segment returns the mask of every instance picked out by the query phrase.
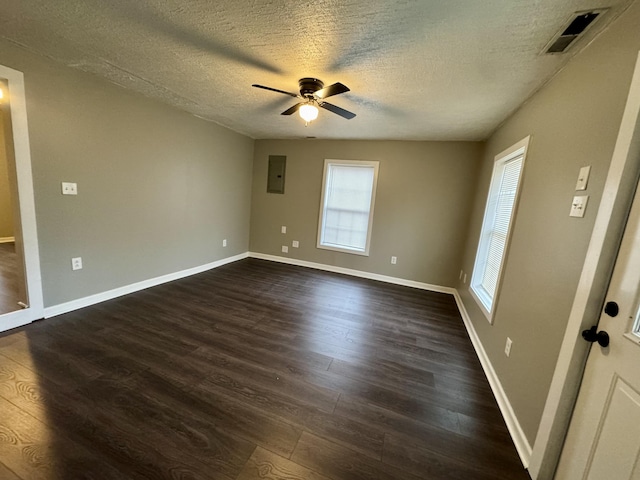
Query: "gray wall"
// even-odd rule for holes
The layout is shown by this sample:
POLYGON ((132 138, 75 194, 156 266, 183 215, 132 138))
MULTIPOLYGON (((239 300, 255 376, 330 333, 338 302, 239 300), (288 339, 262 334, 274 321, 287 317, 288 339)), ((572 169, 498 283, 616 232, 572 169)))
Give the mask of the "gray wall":
POLYGON ((253 140, 224 128, 132 93, 91 75, 65 67, 2 41, 0 45, 0 61, 4 65, 24 72, 34 181, 37 220, 45 306, 54 305, 136 282, 200 265, 247 251, 248 247, 253 140), (61 181, 78 182, 79 196, 61 196, 61 181), (84 270, 72 272, 69 259, 76 256, 83 257, 84 270), (222 238, 228 239, 229 247, 222 248, 222 238))
POLYGON ((515 221, 494 323, 490 325, 468 292, 468 284, 458 286, 467 310, 530 443, 534 442, 593 227, 640 43, 637 28, 640 23, 640 4, 636 4, 579 55, 545 87, 498 129, 487 142, 464 260, 464 270, 470 273, 472 269, 495 155, 528 135, 532 136, 525 167, 519 207, 515 221), (584 219, 570 218, 569 212, 579 168, 586 165, 592 166, 588 188, 589 202, 584 219), (513 340, 510 359, 503 354, 507 335, 513 340))
POLYGON ((250 248, 253 252, 282 256, 443 286, 454 286, 457 279, 459 267, 482 148, 482 143, 465 142, 326 141, 318 140, 258 140, 255 147, 250 248), (349 160, 376 160, 380 162, 370 253, 369 257, 317 249, 316 244, 324 162, 325 158, 349 160), (287 155, 285 195, 266 193, 268 155, 287 155), (300 240, 300 249, 291 248, 291 240, 300 240), (281 245, 289 245, 289 254, 281 253, 281 245), (282 235, 280 229, 282 225, 288 226, 287 235, 282 235), (396 265, 389 264, 392 255, 399 259, 396 265))

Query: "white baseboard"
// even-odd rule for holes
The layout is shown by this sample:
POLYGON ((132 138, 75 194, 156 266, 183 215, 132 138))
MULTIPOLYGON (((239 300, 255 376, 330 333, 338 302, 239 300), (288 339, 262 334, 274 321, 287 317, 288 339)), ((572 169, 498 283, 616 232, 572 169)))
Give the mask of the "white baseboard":
POLYGON ((44 317, 48 318, 66 313, 132 293, 148 288, 162 284, 207 271, 248 257, 248 252, 240 254, 203 265, 153 278, 100 293, 61 304, 44 308, 44 317))
POLYGON ((11 243, 15 242, 15 237, 0 237, 0 244, 3 243, 11 243))
POLYGON ((250 251, 248 257, 305 267, 363 278, 374 280, 436 292, 440 293, 455 294, 455 288, 441 286, 378 274, 351 269, 322 264, 284 257, 251 252, 250 251))
POLYGON ((526 437, 498 377, 480 340, 457 290, 454 290, 454 297, 471 341, 493 392, 518 453, 525 468, 528 468, 532 453, 532 447, 526 437))

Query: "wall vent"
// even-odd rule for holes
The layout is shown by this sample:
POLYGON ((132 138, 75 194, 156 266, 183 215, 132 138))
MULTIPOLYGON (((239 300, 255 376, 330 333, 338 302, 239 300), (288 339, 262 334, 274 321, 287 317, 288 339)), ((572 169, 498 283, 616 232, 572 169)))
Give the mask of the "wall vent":
POLYGON ((563 53, 581 36, 593 25, 595 21, 603 15, 607 9, 598 9, 594 10, 577 12, 570 17, 560 30, 547 45, 543 51, 546 54, 558 54, 563 53))

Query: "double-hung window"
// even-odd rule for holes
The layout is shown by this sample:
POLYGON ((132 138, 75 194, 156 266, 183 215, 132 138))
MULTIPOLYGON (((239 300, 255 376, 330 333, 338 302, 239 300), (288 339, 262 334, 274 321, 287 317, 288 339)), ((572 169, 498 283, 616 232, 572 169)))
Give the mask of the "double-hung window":
POLYGON ((378 162, 368 161, 331 160, 327 159, 324 166, 324 174, 319 224, 317 247, 368 256, 370 243, 378 170, 378 162))
POLYGON ((504 261, 508 245, 512 222, 515 213, 521 176, 524 164, 529 137, 523 140, 495 157, 493 172, 489 192, 471 283, 471 291, 488 319, 492 324, 504 261))

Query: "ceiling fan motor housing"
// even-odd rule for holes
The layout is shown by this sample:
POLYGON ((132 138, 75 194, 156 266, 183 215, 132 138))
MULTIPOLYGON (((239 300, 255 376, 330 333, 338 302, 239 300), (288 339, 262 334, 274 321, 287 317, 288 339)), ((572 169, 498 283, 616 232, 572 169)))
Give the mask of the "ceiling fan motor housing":
POLYGON ((309 98, 307 97, 312 97, 315 92, 322 89, 324 87, 324 83, 320 80, 315 78, 303 78, 299 80, 300 94, 304 97, 309 98))

